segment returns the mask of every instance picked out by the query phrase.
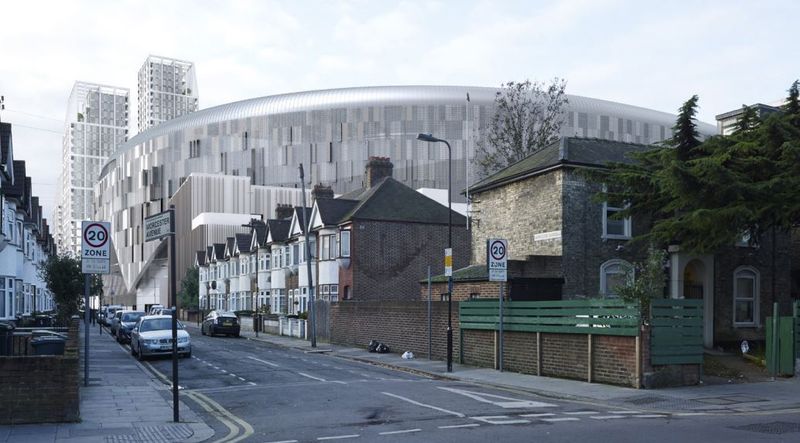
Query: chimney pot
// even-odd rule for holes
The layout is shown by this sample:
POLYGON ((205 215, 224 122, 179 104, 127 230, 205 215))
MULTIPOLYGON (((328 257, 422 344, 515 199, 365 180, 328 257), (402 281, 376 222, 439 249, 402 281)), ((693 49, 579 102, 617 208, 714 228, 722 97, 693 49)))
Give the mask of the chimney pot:
POLYGON ((365 167, 363 187, 367 189, 373 186, 382 179, 386 177, 392 177, 393 171, 393 165, 391 162, 389 157, 370 156, 368 161, 365 167))

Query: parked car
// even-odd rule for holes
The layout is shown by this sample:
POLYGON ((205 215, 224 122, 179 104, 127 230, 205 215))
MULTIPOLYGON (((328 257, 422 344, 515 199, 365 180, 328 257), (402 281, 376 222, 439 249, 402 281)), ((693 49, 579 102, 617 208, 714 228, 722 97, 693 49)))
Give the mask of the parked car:
POLYGON ((160 304, 153 304, 155 305, 151 305, 148 311, 147 315, 158 315, 157 313, 160 309, 164 309, 164 306, 160 304))
MULTIPOLYGON (((172 352, 172 318, 169 316, 142 316, 132 330, 130 336, 130 344, 131 354, 141 360, 150 356, 161 355, 170 355, 172 352)), ((191 357, 191 343, 189 333, 185 331, 182 323, 178 322, 178 326, 177 337, 178 341, 177 345, 178 355, 185 357, 191 357)))
POLYGON ((116 339, 119 343, 129 343, 131 331, 135 326, 139 319, 145 315, 145 313, 141 311, 126 310, 122 311, 117 311, 120 317, 117 326, 113 335, 115 335, 116 339))
POLYGON ((103 314, 100 320, 101 324, 105 326, 110 326, 111 319, 113 318, 117 310, 125 309, 120 305, 107 305, 102 308, 102 312, 103 314))
POLYGON ((211 336, 218 334, 232 335, 238 337, 240 334, 240 325, 237 316, 232 312, 216 310, 212 311, 206 316, 201 325, 201 332, 202 336, 207 334, 211 336))
POLYGON ((109 323, 109 327, 110 333, 112 336, 116 336, 116 331, 119 326, 121 317, 123 312, 122 310, 117 310, 114 314, 114 316, 110 319, 109 323))

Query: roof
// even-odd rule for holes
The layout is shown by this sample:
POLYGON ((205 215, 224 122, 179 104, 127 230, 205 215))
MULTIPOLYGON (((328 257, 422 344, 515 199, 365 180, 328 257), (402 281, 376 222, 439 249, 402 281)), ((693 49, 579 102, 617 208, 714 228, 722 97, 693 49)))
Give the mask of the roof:
POLYGON ((263 245, 266 240, 267 228, 267 224, 260 220, 253 220, 251 224, 256 236, 256 240, 258 245, 263 245))
POLYGON ((299 227, 300 227, 301 231, 305 232, 305 222, 306 220, 310 221, 311 215, 313 208, 309 207, 303 207, 297 206, 293 209, 295 209, 295 214, 297 218, 299 227), (303 209, 305 212, 305 217, 302 215, 304 214, 303 209))
MULTIPOLYGON (((391 177, 385 177, 368 189, 361 192, 355 206, 342 217, 339 223, 355 219, 434 224, 449 224, 448 208, 405 185, 391 177)), ((452 225, 466 225, 466 218, 452 210, 452 225)))
POLYGON ((470 187, 470 193, 477 193, 537 175, 553 168, 567 165, 603 167, 609 163, 628 163, 633 162, 628 155, 633 152, 643 152, 654 148, 655 146, 605 140, 592 138, 562 137, 557 141, 537 151, 525 158, 489 176, 470 187))
POLYGON ((236 248, 240 252, 249 252, 250 250, 251 234, 245 233, 236 233, 235 236, 236 248))
POLYGON ((217 260, 224 260, 225 256, 224 255, 225 248, 225 244, 221 243, 214 243, 213 245, 214 259, 217 260))
POLYGON ((232 257, 234 249, 234 248, 236 241, 235 237, 227 237, 226 240, 224 251, 228 252, 232 257))
POLYGON ((270 219, 267 221, 268 231, 268 235, 272 240, 274 242, 283 242, 288 239, 289 229, 291 224, 291 220, 287 219, 270 219))
POLYGON ((4 194, 13 198, 22 199, 25 194, 25 182, 26 166, 25 161, 16 160, 13 161, 14 177, 14 183, 4 188, 4 194))
POLYGON ((207 263, 205 263, 206 253, 205 251, 199 250, 200 251, 196 251, 196 262, 199 266, 203 266, 207 263))
POLYGON ((322 223, 327 226, 332 225, 336 225, 359 201, 340 198, 336 199, 321 199, 315 200, 322 223))
POLYGON ((9 178, 11 178, 9 174, 10 171, 6 172, 2 166, 12 163, 13 157, 13 149, 12 140, 11 123, 4 123, 0 122, 0 169, 9 178))
MULTIPOLYGON (((760 103, 754 103, 756 104, 749 105, 748 108, 753 108, 759 114, 767 114, 777 112, 781 112, 781 108, 760 103)), ((732 117, 741 115, 743 113, 743 109, 741 107, 715 116, 716 121, 723 120, 732 117)))

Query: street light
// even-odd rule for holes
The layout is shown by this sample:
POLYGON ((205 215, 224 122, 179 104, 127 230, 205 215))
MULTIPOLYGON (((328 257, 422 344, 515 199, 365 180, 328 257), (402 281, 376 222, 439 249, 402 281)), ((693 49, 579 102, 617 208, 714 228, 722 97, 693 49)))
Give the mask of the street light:
MULTIPOLYGON (((437 138, 431 134, 419 133, 416 139, 425 142, 441 142, 445 144, 448 150, 448 249, 452 252, 452 227, 451 188, 452 182, 451 178, 452 174, 452 152, 450 144, 446 140, 437 138)), ((448 277, 448 316, 447 339, 447 372, 452 372, 453 368, 452 356, 453 352, 452 310, 452 292, 453 282, 452 271, 448 277)))

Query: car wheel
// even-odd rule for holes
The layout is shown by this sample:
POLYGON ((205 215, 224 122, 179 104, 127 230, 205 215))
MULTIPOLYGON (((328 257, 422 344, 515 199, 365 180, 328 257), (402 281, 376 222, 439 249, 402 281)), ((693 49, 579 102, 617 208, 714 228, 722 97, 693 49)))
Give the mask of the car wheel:
POLYGON ((213 326, 209 326, 209 328, 208 335, 213 337, 215 335, 214 331, 213 326))
POLYGON ((232 335, 235 337, 238 338, 240 337, 240 333, 236 333, 232 335))
POLYGON ((135 351, 132 343, 131 342, 130 348, 130 352, 132 356, 136 357, 137 355, 135 351))
POLYGON ((203 326, 201 326, 201 335, 205 336, 206 335, 205 330, 203 326))

